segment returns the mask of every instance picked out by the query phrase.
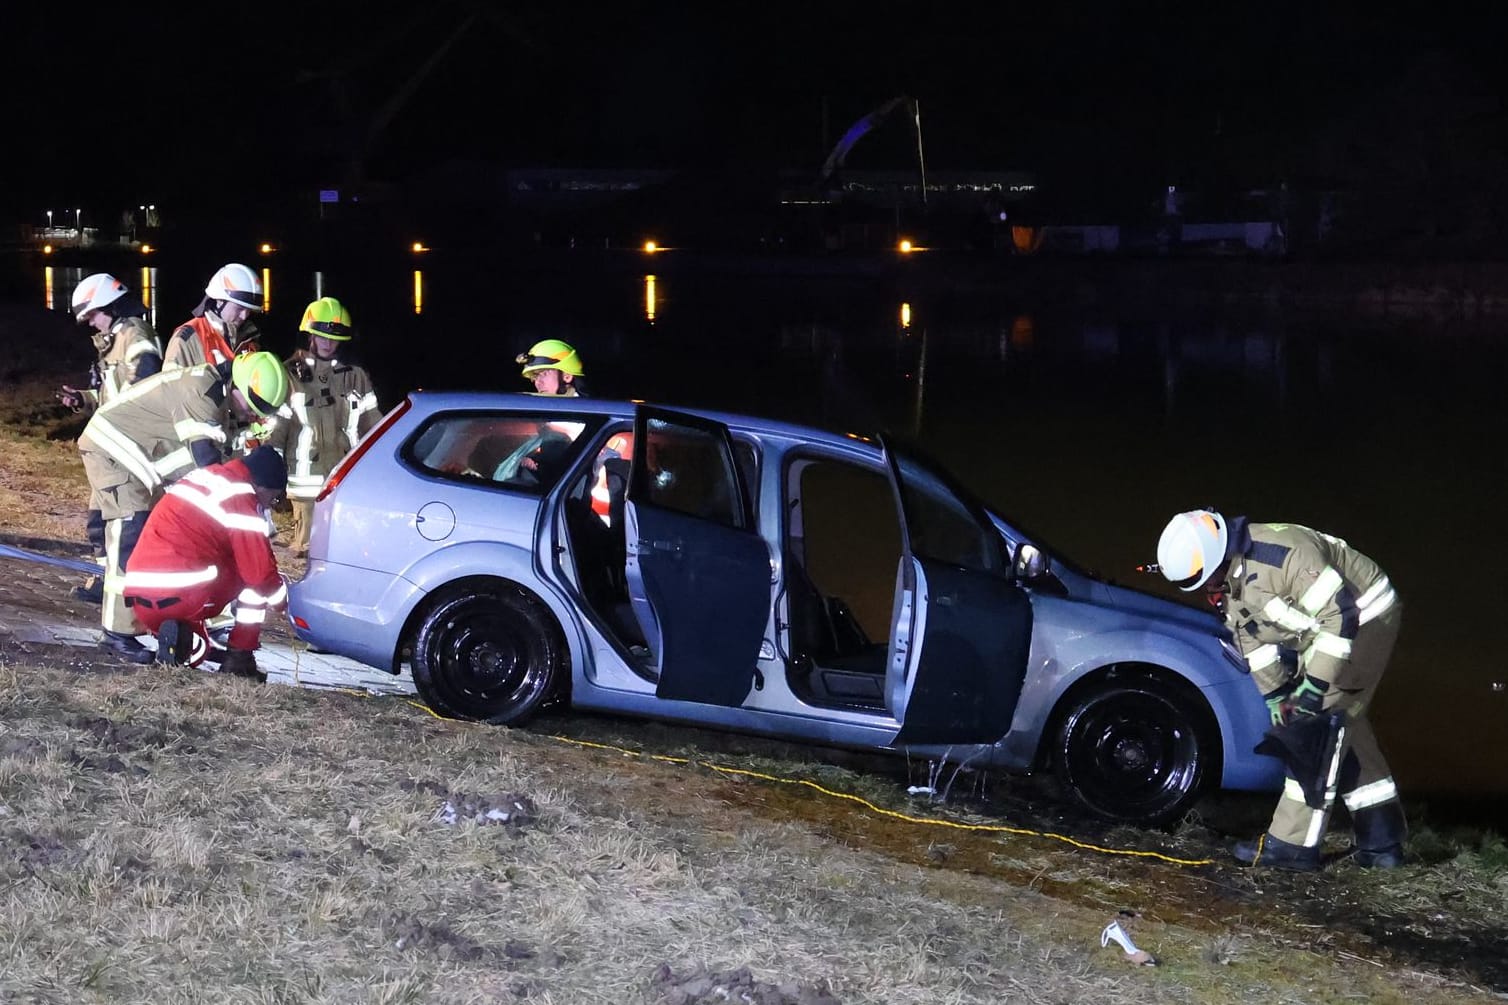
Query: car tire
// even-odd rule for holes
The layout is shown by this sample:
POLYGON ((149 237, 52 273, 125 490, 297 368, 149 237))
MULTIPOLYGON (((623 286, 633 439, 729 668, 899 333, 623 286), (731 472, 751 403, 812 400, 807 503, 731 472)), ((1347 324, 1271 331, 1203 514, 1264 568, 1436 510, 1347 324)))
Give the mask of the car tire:
POLYGON ((495 583, 462 585, 441 591, 427 608, 414 631, 411 672, 419 695, 438 715, 503 725, 521 722, 549 701, 557 688, 567 662, 565 643, 553 614, 539 599, 521 587, 495 583))
POLYGON ((1099 817, 1158 827, 1180 819, 1198 798, 1207 780, 1218 776, 1218 733, 1204 700, 1189 685, 1148 673, 1114 671, 1073 695, 1058 720, 1054 756, 1057 779, 1076 802, 1099 817))

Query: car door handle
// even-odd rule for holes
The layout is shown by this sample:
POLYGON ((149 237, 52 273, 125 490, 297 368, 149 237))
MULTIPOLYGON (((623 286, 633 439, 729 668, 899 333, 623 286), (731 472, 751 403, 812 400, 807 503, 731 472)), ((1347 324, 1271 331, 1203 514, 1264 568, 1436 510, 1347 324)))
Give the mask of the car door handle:
POLYGON ((677 540, 652 540, 642 539, 638 542, 640 550, 652 550, 678 554, 681 550, 681 542, 677 540))

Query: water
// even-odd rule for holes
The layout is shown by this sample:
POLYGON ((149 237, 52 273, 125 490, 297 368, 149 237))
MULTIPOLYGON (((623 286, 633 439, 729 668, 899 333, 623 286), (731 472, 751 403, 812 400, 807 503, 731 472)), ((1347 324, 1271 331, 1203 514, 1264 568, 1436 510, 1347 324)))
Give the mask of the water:
MULTIPOLYGON (((625 252, 615 268, 543 269, 422 255, 322 274, 267 258, 271 308, 263 320, 269 349, 291 352, 302 307, 318 293, 340 297, 354 313, 360 350, 386 407, 415 386, 528 389, 511 360, 538 338, 563 337, 581 350, 593 393, 748 411, 864 431, 889 428, 920 440, 980 495, 1061 552, 1112 578, 1175 595, 1133 567, 1152 559, 1158 534, 1171 513, 1205 504, 1264 520, 1303 523, 1347 539, 1386 568, 1407 606, 1400 644, 1374 707, 1374 723, 1407 797, 1472 797, 1501 805, 1508 792, 1508 760, 1495 743, 1508 734, 1508 672, 1494 630, 1505 594, 1498 577, 1508 558, 1503 541, 1508 321, 1466 325, 1283 313, 1268 309, 1123 308, 1091 296, 1053 300, 988 292, 957 293, 887 273, 746 276, 686 267, 689 260, 625 252)), ((186 318, 218 260, 116 272, 132 286, 149 285, 162 334, 186 318)), ((81 272, 57 268, 52 277, 55 301, 63 307, 81 272)))

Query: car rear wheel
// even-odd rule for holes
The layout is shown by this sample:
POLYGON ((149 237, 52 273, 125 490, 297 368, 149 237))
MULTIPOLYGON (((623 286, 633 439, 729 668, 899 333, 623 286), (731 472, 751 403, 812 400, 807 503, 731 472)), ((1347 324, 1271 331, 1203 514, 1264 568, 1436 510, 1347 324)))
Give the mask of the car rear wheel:
POLYGON ((566 661, 565 644, 553 615, 541 601, 520 587, 492 583, 454 587, 440 593, 418 623, 413 642, 412 672, 418 694, 435 712, 450 717, 508 724, 522 721, 548 701, 556 688, 566 661))
POLYGON ((1100 816, 1148 825, 1166 824, 1181 817, 1198 798, 1205 782, 1216 775, 1216 730, 1201 698, 1186 685, 1143 673, 1113 673, 1075 696, 1061 719, 1056 736, 1055 762, 1060 781, 1078 803, 1100 816))

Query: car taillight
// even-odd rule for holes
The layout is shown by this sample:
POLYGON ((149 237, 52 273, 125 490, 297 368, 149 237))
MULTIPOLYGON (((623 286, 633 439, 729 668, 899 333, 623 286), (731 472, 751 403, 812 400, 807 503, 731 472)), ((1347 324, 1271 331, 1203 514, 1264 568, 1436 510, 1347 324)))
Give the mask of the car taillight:
POLYGON ((412 405, 411 399, 406 398, 389 412, 382 419, 335 468, 316 497, 316 502, 321 501, 333 492, 343 478, 361 458, 412 405))

